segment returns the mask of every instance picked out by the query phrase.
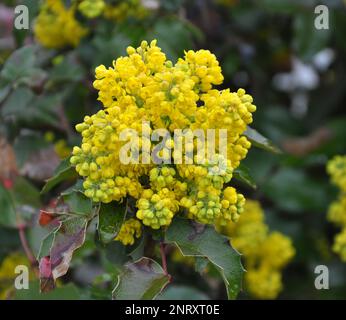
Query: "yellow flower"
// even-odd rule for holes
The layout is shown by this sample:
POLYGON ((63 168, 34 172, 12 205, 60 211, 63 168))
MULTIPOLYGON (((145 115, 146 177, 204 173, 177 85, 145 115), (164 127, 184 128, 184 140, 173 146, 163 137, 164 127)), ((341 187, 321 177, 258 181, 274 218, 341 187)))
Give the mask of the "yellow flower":
MULTIPOLYGON (((275 299, 282 289, 281 276, 281 271, 289 262, 295 254, 295 250, 290 239, 279 232, 274 232, 270 233, 269 229, 264 220, 264 213, 259 202, 251 200, 247 200, 245 204, 244 209, 237 223, 230 221, 226 224, 218 223, 217 228, 220 232, 230 237, 231 243, 240 253, 244 255, 245 265, 247 271, 245 275, 245 286, 250 294, 257 298, 268 299, 275 299)), ((225 194, 228 199, 235 199, 234 190, 228 189, 225 194)))
POLYGON ((346 262, 346 156, 336 156, 328 162, 327 166, 327 170, 331 177, 332 182, 341 189, 338 199, 331 204, 329 208, 327 218, 336 225, 342 229, 340 233, 336 235, 333 247, 334 252, 340 255, 341 259, 346 262))
POLYGON ((333 246, 333 251, 339 254, 342 260, 342 261, 346 262, 346 228, 344 228, 341 233, 337 234, 335 238, 335 242, 333 246))
POLYGON ((135 238, 139 238, 140 237, 142 233, 142 229, 141 224, 138 220, 131 218, 123 223, 119 232, 119 233, 115 239, 116 241, 120 241, 121 242, 125 245, 133 245, 135 241, 135 238))
POLYGON ((224 224, 238 219, 243 209, 245 198, 233 188, 226 186, 231 182, 234 170, 245 157, 251 145, 243 134, 248 124, 252 123, 252 113, 256 110, 251 96, 242 89, 232 93, 229 89, 219 91, 212 86, 221 84, 223 80, 221 69, 215 56, 207 50, 187 51, 184 57, 174 64, 169 61, 154 40, 150 43, 144 40, 138 48, 128 47, 126 56, 120 57, 109 67, 101 65, 96 68, 94 85, 104 109, 91 116, 86 116, 83 122, 77 125, 76 130, 82 135, 82 144, 73 148, 71 160, 77 171, 84 179, 84 194, 95 202, 105 202, 120 201, 129 196, 137 200, 137 218, 145 225, 155 229, 168 226, 177 212, 184 212, 188 218, 207 224, 213 224, 219 221, 224 224), (220 134, 215 134, 214 153, 210 154, 208 145, 208 151, 201 148, 209 129, 213 129, 220 134), (160 143, 152 136, 162 129, 170 136, 160 143), (222 149, 225 135, 227 139, 227 150, 222 149), (182 132, 180 136, 176 137, 176 132, 182 132), (194 134, 199 129, 200 136, 194 134), (163 148, 157 151, 161 143, 163 148))
POLYGON ((62 48, 66 46, 72 46, 74 47, 78 45, 83 37, 87 34, 87 29, 82 26, 75 18, 76 6, 74 5, 67 9, 61 0, 45 0, 40 9, 40 11, 36 21, 34 30, 37 41, 44 46, 50 48, 62 48))
POLYGON ((282 288, 281 273, 275 270, 269 269, 271 268, 262 267, 258 269, 249 269, 245 274, 246 289, 255 297, 261 299, 275 299, 282 288))
POLYGON ((279 269, 283 267, 292 259, 295 254, 295 251, 292 245, 291 239, 278 232, 272 232, 264 241, 261 246, 260 251, 260 255, 264 264, 273 268, 279 269))
POLYGON ((344 192, 346 192, 346 156, 337 156, 332 159, 332 160, 328 162, 327 166, 327 170, 331 177, 333 183, 337 186, 344 192))
POLYGON ((101 15, 106 5, 104 1, 102 0, 83 0, 78 6, 79 11, 86 17, 89 18, 93 18, 97 17, 101 15))
POLYGON ((123 0, 116 4, 109 4, 105 6, 104 12, 104 16, 108 19, 120 22, 128 18, 133 17, 137 19, 142 19, 148 15, 149 11, 142 5, 141 0, 123 0))

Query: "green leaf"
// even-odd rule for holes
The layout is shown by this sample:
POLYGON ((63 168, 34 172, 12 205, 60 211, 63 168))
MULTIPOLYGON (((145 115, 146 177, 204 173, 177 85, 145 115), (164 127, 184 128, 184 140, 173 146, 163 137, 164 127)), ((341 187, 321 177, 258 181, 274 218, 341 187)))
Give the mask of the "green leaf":
POLYGON ((0 206, 1 210, 0 215, 0 225, 2 226, 11 227, 15 227, 16 225, 16 212, 14 204, 9 191, 0 183, 0 206))
POLYGON ((297 168, 287 168, 283 167, 268 179, 261 189, 265 195, 273 201, 280 209, 295 213, 301 213, 305 211, 317 213, 318 212, 326 212, 328 205, 332 200, 333 196, 329 187, 325 185, 325 181, 320 181, 314 178, 314 179, 308 176, 305 171, 297 168))
POLYGON ((19 87, 19 88, 11 92, 11 93, 7 98, 5 102, 2 107, 1 112, 2 116, 8 116, 18 114, 23 114, 23 112, 27 115, 26 111, 30 104, 33 100, 34 99, 34 95, 32 91, 28 88, 24 87, 19 87))
POLYGON ((0 104, 6 99, 11 90, 11 86, 9 84, 4 86, 1 85, 0 92, 0 104))
POLYGON ((219 234, 211 226, 206 226, 202 231, 198 230, 192 222, 186 219, 176 218, 167 230, 166 237, 166 243, 174 243, 181 251, 184 256, 195 256, 206 257, 212 263, 213 263, 220 273, 224 281, 229 299, 235 299, 241 289, 242 277, 244 270, 241 264, 240 254, 232 248, 227 238, 219 234))
POLYGON ((263 149, 267 151, 279 154, 282 153, 280 149, 276 146, 269 140, 257 131, 254 129, 248 126, 246 131, 245 131, 243 135, 247 137, 250 142, 256 147, 263 149))
POLYGON ((21 48, 15 51, 6 61, 1 72, 0 73, 0 77, 10 82, 15 81, 23 77, 29 76, 31 72, 34 67, 35 61, 35 52, 37 47, 30 45, 21 48))
POLYGON ((129 262, 130 258, 130 257, 127 253, 127 248, 121 242, 117 241, 113 241, 106 246, 101 248, 101 249, 104 254, 104 256, 111 267, 111 271, 115 271, 113 270, 116 269, 116 271, 120 273, 122 270, 125 263, 129 262))
POLYGON ((140 241, 135 242, 135 244, 129 248, 130 250, 128 254, 132 259, 133 260, 137 260, 144 256, 145 245, 146 243, 146 239, 145 230, 139 240, 140 241))
POLYGON ((21 169, 26 162, 32 154, 36 153, 45 148, 49 148, 49 143, 42 138, 42 135, 32 132, 27 132, 23 134, 16 137, 14 144, 14 149, 16 157, 17 164, 21 169))
POLYGON ((16 120, 21 122, 33 124, 42 123, 57 127, 60 125, 56 112, 56 107, 61 104, 62 97, 62 93, 46 95, 36 95, 27 87, 18 87, 17 89, 12 91, 3 104, 1 111, 2 117, 15 116, 16 120))
POLYGON ((209 297, 204 293, 194 288, 186 286, 178 285, 168 286, 164 291, 158 298, 158 300, 209 300, 209 297))
POLYGON ((110 243, 115 238, 119 231, 125 219, 126 215, 127 209, 125 204, 115 203, 111 203, 109 204, 102 204, 100 208, 99 214, 98 231, 100 241, 104 244, 110 243))
POLYGON ((236 169, 235 169, 233 173, 233 177, 237 180, 254 189, 258 188, 257 187, 255 182, 251 176, 250 177, 250 173, 249 168, 242 164, 240 164, 240 166, 236 169))
POLYGON ((206 258, 205 257, 201 257, 197 256, 196 258, 195 256, 195 271, 201 274, 203 274, 206 270, 207 267, 209 263, 209 260, 206 258))
POLYGON ((13 191, 15 199, 15 202, 22 205, 29 205, 35 208, 39 208, 41 204, 40 199, 40 194, 36 187, 27 180, 25 178, 18 176, 15 180, 14 182, 13 191))
MULTIPOLYGON (((37 257, 40 255, 40 250, 42 246, 42 243, 49 234, 51 229, 47 228, 43 228, 39 223, 34 223, 31 227, 26 229, 26 234, 28 242, 34 256, 37 257)), ((38 209, 35 213, 37 214, 38 209)), ((37 220, 37 215, 36 218, 37 220)))
POLYGON ((42 258, 50 255, 50 251, 53 245, 55 238, 56 234, 59 230, 61 226, 62 225, 60 225, 55 228, 42 240, 38 255, 37 257, 38 261, 42 258))
POLYGON ((83 193, 83 181, 82 179, 78 179, 76 183, 61 193, 62 196, 68 195, 74 192, 78 192, 83 193))
POLYGON ((62 196, 65 204, 67 204, 69 208, 69 212, 72 213, 84 215, 92 217, 91 216, 93 213, 92 201, 88 198, 82 193, 78 191, 76 192, 71 192, 62 196))
POLYGON ((65 83, 71 81, 80 81, 85 75, 84 76, 84 71, 81 66, 77 64, 77 62, 72 60, 67 57, 60 63, 54 66, 50 73, 49 78, 49 80, 55 83, 65 83))
POLYGON ((74 168, 70 163, 70 159, 68 158, 64 160, 63 160, 56 170, 55 169, 55 174, 52 178, 48 179, 46 183, 41 192, 41 194, 47 193, 48 192, 57 185, 63 181, 73 179, 77 177, 77 174, 74 168))
POLYGON ((37 211, 36 209, 40 207, 40 203, 39 194, 38 190, 29 182, 25 179, 21 177, 15 177, 13 188, 9 190, 5 189, 0 182, 0 225, 11 227, 16 227, 17 224, 23 222, 23 220, 30 221, 37 211))
POLYGON ((113 292, 113 298, 120 300, 147 300, 155 298, 169 282, 169 278, 159 264, 153 260, 146 257, 144 257, 135 262, 126 264, 122 273, 118 278, 118 282, 113 292))

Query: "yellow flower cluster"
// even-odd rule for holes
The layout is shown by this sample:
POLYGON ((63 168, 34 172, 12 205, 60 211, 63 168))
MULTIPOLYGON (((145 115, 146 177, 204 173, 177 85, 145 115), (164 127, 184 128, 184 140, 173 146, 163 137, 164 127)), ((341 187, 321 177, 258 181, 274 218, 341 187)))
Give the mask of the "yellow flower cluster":
POLYGON ((229 89, 217 90, 212 86, 222 84, 223 78, 220 66, 215 56, 207 50, 189 51, 175 64, 168 60, 154 40, 149 44, 144 40, 138 49, 127 47, 127 56, 118 58, 109 69, 102 65, 96 68, 96 79, 93 86, 99 91, 98 99, 102 102, 104 109, 91 116, 86 116, 83 123, 77 125, 76 130, 81 133, 83 139, 80 147, 74 147, 71 162, 84 180, 85 195, 95 202, 103 202, 120 201, 129 196, 137 200, 137 217, 145 225, 155 229, 169 225, 177 212, 185 212, 188 217, 203 223, 212 224, 218 221, 222 224, 237 220, 243 208, 245 200, 235 189, 226 185, 230 183, 234 169, 238 167, 251 145, 243 134, 248 124, 252 122, 252 113, 257 109, 252 103, 252 97, 242 89, 232 93, 229 89), (215 144, 214 153, 208 157, 208 150, 199 153, 200 141, 193 132, 200 130, 207 136, 208 129, 215 129, 214 133, 223 130, 227 136, 227 152, 222 152, 221 134, 215 134, 215 144), (156 132, 164 129, 170 136, 160 143, 153 138, 156 132), (189 131, 182 137, 176 138, 175 134, 177 130, 189 131))
POLYGON ((87 34, 87 29, 82 26, 75 18, 76 6, 72 5, 67 9, 61 0, 45 0, 42 5, 36 21, 34 30, 37 41, 45 47, 58 49, 67 46, 72 46, 74 47, 78 45, 83 37, 87 34))
POLYGON ((132 218, 127 220, 122 224, 120 231, 115 239, 115 240, 121 242, 125 245, 133 245, 136 237, 137 239, 141 236, 142 232, 142 228, 141 223, 137 220, 132 218))
POLYGON ((124 0, 122 1, 117 2, 119 3, 111 4, 107 4, 105 8, 104 13, 105 18, 119 22, 124 20, 127 18, 134 17, 137 19, 141 19, 148 15, 148 10, 142 5, 142 1, 140 0, 124 0))
POLYGON ((78 8, 81 13, 86 17, 91 19, 100 16, 103 12, 105 8, 106 4, 105 4, 104 0, 84 0, 79 3, 78 8))
POLYGON ((236 224, 232 222, 225 226, 218 225, 217 229, 226 235, 231 238, 231 244, 245 257, 245 266, 247 270, 245 277, 245 285, 249 293, 257 298, 266 299, 275 299, 282 289, 281 271, 293 257, 295 255, 295 251, 289 238, 278 232, 269 232, 268 227, 265 223, 263 210, 258 202, 251 200, 247 200, 242 214, 236 224))
POLYGON ((327 170, 331 177, 333 183, 340 188, 340 193, 338 199, 331 204, 328 213, 328 220, 332 222, 341 228, 341 232, 335 237, 335 242, 333 247, 333 251, 340 255, 341 259, 346 262, 346 156, 337 156, 330 161, 329 161, 327 166, 327 170))
POLYGON ((0 300, 4 300, 9 297, 14 286, 13 287, 14 280, 17 275, 15 271, 16 266, 20 265, 24 265, 29 267, 29 263, 25 256, 21 254, 17 253, 12 253, 6 257, 2 262, 0 269, 0 300))

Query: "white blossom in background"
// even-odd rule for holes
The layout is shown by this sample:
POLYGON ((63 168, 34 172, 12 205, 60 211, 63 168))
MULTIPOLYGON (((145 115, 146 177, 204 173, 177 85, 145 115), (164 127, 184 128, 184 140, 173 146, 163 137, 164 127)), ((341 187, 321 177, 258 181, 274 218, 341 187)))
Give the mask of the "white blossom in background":
POLYGON ((313 56, 310 63, 305 63, 297 57, 292 57, 292 71, 285 73, 278 73, 273 78, 273 86, 278 90, 290 93, 291 97, 291 110, 293 114, 298 117, 303 117, 308 110, 309 102, 309 91, 316 89, 320 83, 320 77, 319 72, 325 72, 329 67, 335 58, 335 52, 329 48, 325 48, 313 56))
POLYGON ((316 68, 318 70, 322 72, 326 71, 334 60, 335 58, 335 51, 330 48, 326 48, 322 50, 315 55, 312 60, 313 64, 316 68))
POLYGON ((143 6, 144 7, 149 10, 156 10, 160 7, 160 3, 159 0, 141 0, 141 2, 143 6))

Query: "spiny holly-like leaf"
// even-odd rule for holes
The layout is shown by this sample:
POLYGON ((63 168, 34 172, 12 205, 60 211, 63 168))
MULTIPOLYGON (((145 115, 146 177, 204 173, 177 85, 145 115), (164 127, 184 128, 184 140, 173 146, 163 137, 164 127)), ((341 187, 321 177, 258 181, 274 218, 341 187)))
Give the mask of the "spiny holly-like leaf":
POLYGON ((257 131, 254 129, 248 126, 246 132, 245 130, 244 134, 253 145, 257 147, 273 153, 279 154, 282 153, 280 149, 276 146, 269 140, 257 131))
POLYGON ((125 264, 123 272, 118 278, 118 282, 113 292, 113 298, 120 300, 145 300, 154 299, 169 282, 168 274, 167 276, 164 271, 158 263, 153 260, 146 257, 144 257, 135 262, 125 264))
POLYGON ((66 274, 70 264, 74 251, 82 246, 85 240, 86 231, 88 223, 88 221, 85 217, 73 216, 60 221, 60 225, 49 235, 44 240, 41 247, 39 255, 40 261, 40 271, 41 291, 46 292, 51 290, 54 288, 56 279, 66 274))
POLYGON ((41 192, 43 194, 48 192, 57 185, 61 182, 65 180, 73 179, 77 177, 77 174, 75 170, 71 165, 68 157, 67 159, 63 160, 56 170, 55 169, 55 174, 52 178, 48 179, 46 183, 41 192))
POLYGON ((99 214, 98 231, 100 241, 104 244, 111 242, 116 236, 120 230, 121 227, 125 219, 126 215, 127 207, 126 209, 126 204, 119 204, 111 203, 109 204, 102 204, 100 208, 99 214))
POLYGON ((233 173, 233 177, 246 185, 247 185, 252 188, 255 189, 257 188, 256 184, 252 177, 251 177, 249 169, 245 165, 241 164, 240 165, 237 169, 235 169, 233 173))
POLYGON ((184 256, 195 256, 206 257, 219 271, 223 278, 227 291, 228 299, 235 299, 241 289, 242 277, 244 270, 241 264, 240 254, 231 247, 227 238, 219 234, 210 226, 206 226, 203 228, 196 228, 195 224, 186 219, 176 218, 168 229, 166 235, 166 243, 173 243, 179 248, 184 256))

